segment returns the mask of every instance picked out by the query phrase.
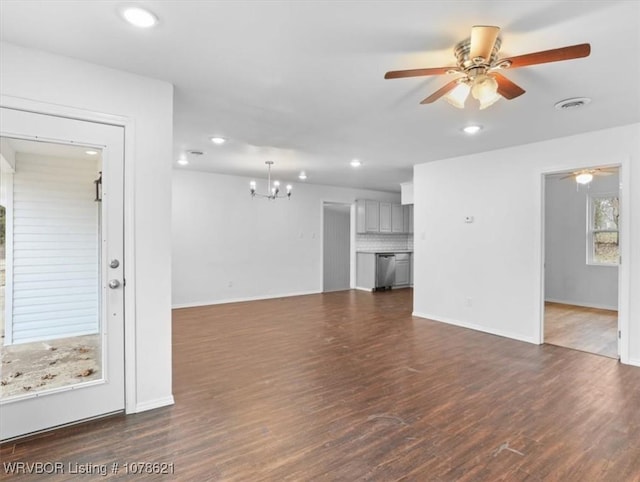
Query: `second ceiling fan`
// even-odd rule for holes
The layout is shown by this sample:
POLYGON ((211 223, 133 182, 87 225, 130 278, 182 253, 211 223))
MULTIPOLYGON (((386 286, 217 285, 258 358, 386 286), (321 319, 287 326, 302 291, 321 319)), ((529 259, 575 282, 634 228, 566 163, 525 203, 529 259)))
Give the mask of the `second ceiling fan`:
POLYGON ((471 37, 457 44, 454 49, 457 62, 457 66, 416 69, 386 72, 385 79, 389 79, 448 74, 462 74, 462 76, 452 80, 425 99, 420 104, 432 103, 444 96, 447 101, 458 108, 463 108, 469 93, 480 102, 480 109, 487 108, 502 97, 511 100, 523 94, 526 91, 499 72, 503 70, 586 57, 590 54, 590 44, 586 43, 507 58, 498 59, 501 42, 499 35, 500 28, 495 26, 472 26, 471 37))

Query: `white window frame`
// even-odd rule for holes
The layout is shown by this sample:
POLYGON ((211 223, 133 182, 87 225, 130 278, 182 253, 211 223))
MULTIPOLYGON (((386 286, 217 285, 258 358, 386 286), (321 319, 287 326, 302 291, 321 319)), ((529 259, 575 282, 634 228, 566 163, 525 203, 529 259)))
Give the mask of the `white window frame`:
POLYGON ((615 232, 618 236, 618 249, 620 244, 620 227, 618 223, 618 229, 612 230, 613 229, 605 230, 600 229, 598 230, 594 229, 594 199, 617 197, 620 203, 620 195, 616 192, 603 192, 601 193, 592 193, 587 196, 587 230, 586 235, 587 241, 586 246, 587 250, 586 257, 586 264, 594 266, 604 266, 615 267, 619 266, 620 258, 620 251, 618 250, 618 260, 614 263, 605 263, 596 261, 594 255, 594 239, 596 233, 607 232, 615 232))

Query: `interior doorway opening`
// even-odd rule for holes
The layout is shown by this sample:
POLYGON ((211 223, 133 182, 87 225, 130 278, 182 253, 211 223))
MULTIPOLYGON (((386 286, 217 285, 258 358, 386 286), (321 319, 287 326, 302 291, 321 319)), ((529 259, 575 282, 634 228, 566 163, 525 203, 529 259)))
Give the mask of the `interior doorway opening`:
POLYGON ((328 292, 348 290, 352 287, 352 241, 351 216, 352 208, 351 204, 324 202, 323 207, 323 292, 328 292))
POLYGON ((544 289, 543 342, 613 358, 619 358, 619 330, 618 311, 619 289, 619 247, 620 181, 618 167, 600 167, 545 175, 544 196, 544 289))

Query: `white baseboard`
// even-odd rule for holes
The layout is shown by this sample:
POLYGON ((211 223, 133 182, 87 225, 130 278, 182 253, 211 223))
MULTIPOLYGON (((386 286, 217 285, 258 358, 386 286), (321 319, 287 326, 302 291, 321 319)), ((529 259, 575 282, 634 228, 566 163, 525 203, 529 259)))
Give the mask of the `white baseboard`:
POLYGON ((321 293, 321 291, 313 291, 297 292, 280 294, 249 297, 243 297, 218 300, 202 301, 185 303, 173 304, 172 309, 188 308, 195 307, 214 305, 232 303, 263 300, 281 298, 317 294, 321 293))
POLYGON ((361 287, 356 286, 355 289, 358 290, 369 292, 372 292, 373 290, 374 289, 361 287))
POLYGON ((640 367, 640 359, 635 359, 629 358, 626 364, 638 367, 640 367))
POLYGON ((569 305, 584 307, 589 308, 602 309, 606 310, 617 311, 618 309, 617 305, 612 306, 603 304, 591 303, 578 302, 569 300, 562 300, 554 299, 548 298, 550 299, 545 299, 545 302, 550 302, 569 305))
POLYGON ((162 407, 172 405, 175 403, 174 399, 172 395, 164 398, 143 402, 136 404, 136 413, 142 412, 162 407))
POLYGON ((538 345, 539 343, 532 337, 528 337, 518 334, 495 329, 472 323, 446 318, 431 315, 413 311, 412 316, 431 320, 469 329, 520 341, 538 345))

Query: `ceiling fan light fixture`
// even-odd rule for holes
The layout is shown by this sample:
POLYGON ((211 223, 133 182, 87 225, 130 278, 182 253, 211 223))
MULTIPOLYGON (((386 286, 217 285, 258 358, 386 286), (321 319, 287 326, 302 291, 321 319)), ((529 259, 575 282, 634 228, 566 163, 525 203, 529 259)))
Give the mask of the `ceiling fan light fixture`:
POLYGON ((593 179, 593 174, 589 172, 584 172, 577 174, 575 178, 576 182, 579 184, 585 185, 590 183, 593 179))
POLYGON ((481 102, 485 102, 494 98, 498 88, 498 84, 494 77, 484 74, 480 74, 474 78, 471 90, 473 97, 481 102))
POLYGON ((471 89, 469 85, 465 82, 460 82, 456 87, 445 96, 445 100, 449 103, 455 107, 462 109, 465 107, 465 103, 471 89))
POLYGON ((479 109, 482 110, 496 103, 501 97, 501 95, 496 92, 492 97, 489 97, 484 99, 480 99, 480 105, 479 109))

